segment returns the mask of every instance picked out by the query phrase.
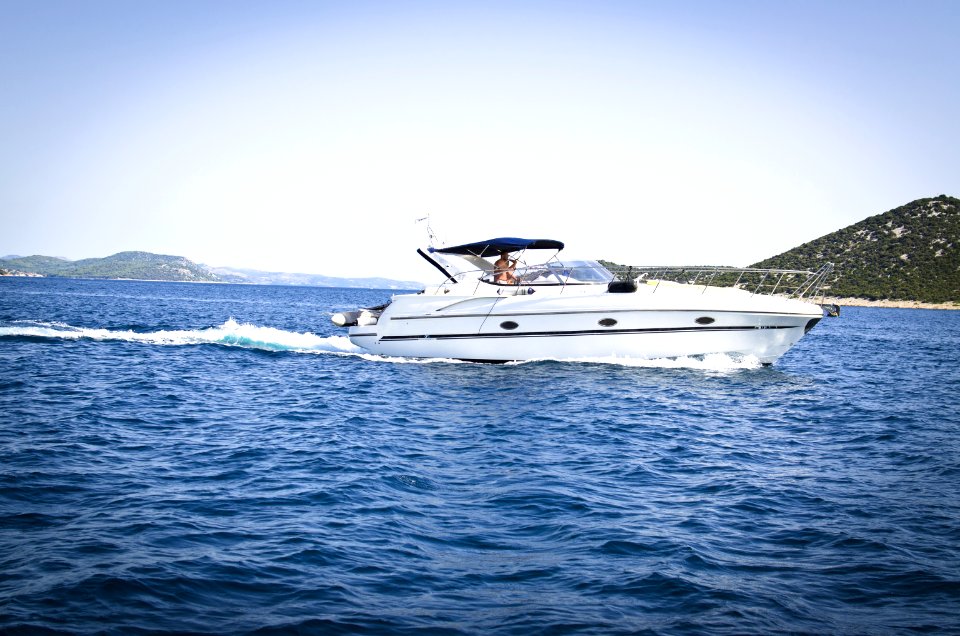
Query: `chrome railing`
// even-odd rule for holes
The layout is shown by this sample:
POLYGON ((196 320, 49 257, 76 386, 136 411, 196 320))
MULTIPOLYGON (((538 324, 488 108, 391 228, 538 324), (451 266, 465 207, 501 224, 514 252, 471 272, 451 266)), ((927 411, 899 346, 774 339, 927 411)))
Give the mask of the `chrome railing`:
POLYGON ((704 292, 709 287, 730 287, 747 290, 754 294, 779 295, 798 298, 813 298, 821 294, 823 286, 833 269, 833 263, 827 263, 816 271, 698 266, 688 267, 671 266, 651 267, 621 267, 609 268, 619 280, 634 280, 638 282, 655 285, 655 290, 663 282, 696 286, 702 286, 704 292))

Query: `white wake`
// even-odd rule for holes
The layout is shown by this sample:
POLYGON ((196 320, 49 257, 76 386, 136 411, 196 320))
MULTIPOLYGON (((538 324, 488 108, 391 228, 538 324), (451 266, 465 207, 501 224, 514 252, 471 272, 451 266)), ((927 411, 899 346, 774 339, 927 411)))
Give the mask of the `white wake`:
POLYGON ((705 371, 728 371, 757 369, 762 367, 760 360, 755 356, 735 356, 722 353, 717 353, 700 356, 685 356, 674 358, 662 358, 648 359, 616 356, 567 358, 561 360, 547 359, 534 361, 507 363, 511 364, 526 364, 534 362, 552 361, 614 365, 639 368, 690 369, 705 371))
MULTIPOLYGON (((79 327, 61 323, 20 322, 0 327, 0 337, 29 337, 70 340, 120 341, 159 345, 193 345, 212 344, 270 351, 284 351, 354 355, 370 361, 399 364, 432 364, 436 363, 471 364, 457 360, 442 358, 409 358, 385 356, 373 354, 355 345, 345 336, 322 336, 307 332, 302 333, 238 322, 231 318, 221 325, 204 329, 184 330, 162 330, 145 332, 79 327)), ((724 354, 712 354, 704 356, 651 359, 620 357, 588 357, 558 360, 552 359, 507 363, 509 365, 528 364, 547 361, 604 364, 643 368, 692 369, 707 371, 726 371, 761 368, 761 364, 755 356, 737 357, 724 354)))
POLYGON ((60 323, 24 322, 0 327, 0 337, 11 336, 74 340, 86 339, 98 341, 118 341, 162 345, 189 345, 214 344, 272 351, 291 351, 358 354, 364 352, 344 336, 321 336, 308 332, 301 333, 237 322, 231 318, 221 325, 204 329, 186 330, 162 330, 145 332, 78 327, 60 323))

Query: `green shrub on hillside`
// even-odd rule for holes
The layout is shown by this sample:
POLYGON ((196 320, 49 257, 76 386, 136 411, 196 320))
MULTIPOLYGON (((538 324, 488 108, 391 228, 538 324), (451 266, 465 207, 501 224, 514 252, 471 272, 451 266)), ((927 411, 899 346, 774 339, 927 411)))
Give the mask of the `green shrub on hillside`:
POLYGON ((918 200, 847 227, 755 264, 754 267, 799 268, 815 268, 824 262, 834 262, 834 274, 828 282, 828 294, 840 297, 856 297, 874 300, 913 300, 933 303, 960 302, 960 201, 956 197, 942 196, 918 200))

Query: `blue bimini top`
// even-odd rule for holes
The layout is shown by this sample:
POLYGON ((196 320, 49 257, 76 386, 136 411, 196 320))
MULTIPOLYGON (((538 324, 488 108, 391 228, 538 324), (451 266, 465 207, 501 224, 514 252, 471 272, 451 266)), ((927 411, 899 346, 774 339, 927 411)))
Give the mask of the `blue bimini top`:
POLYGON ((439 248, 428 248, 431 253, 435 252, 445 254, 472 255, 482 257, 497 255, 504 251, 510 252, 529 249, 550 249, 561 250, 565 247, 563 242, 547 239, 528 239, 509 237, 504 237, 473 243, 455 246, 439 248))

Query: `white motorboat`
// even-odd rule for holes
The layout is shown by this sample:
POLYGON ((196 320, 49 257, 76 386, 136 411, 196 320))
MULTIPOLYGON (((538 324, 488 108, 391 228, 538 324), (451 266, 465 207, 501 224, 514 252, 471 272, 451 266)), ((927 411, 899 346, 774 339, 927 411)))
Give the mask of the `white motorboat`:
POLYGON ((753 356, 766 365, 776 361, 823 317, 823 309, 813 301, 832 266, 828 264, 816 271, 740 269, 712 267, 633 268, 615 273, 595 261, 559 259, 562 242, 542 239, 499 238, 470 244, 417 250, 444 275, 444 282, 415 293, 395 295, 386 305, 333 315, 333 323, 348 328, 350 341, 369 352, 389 356, 441 358, 494 362, 544 359, 639 358, 672 358, 720 353, 738 357, 753 356), (495 267, 494 260, 505 251, 518 260, 508 276, 495 267))

